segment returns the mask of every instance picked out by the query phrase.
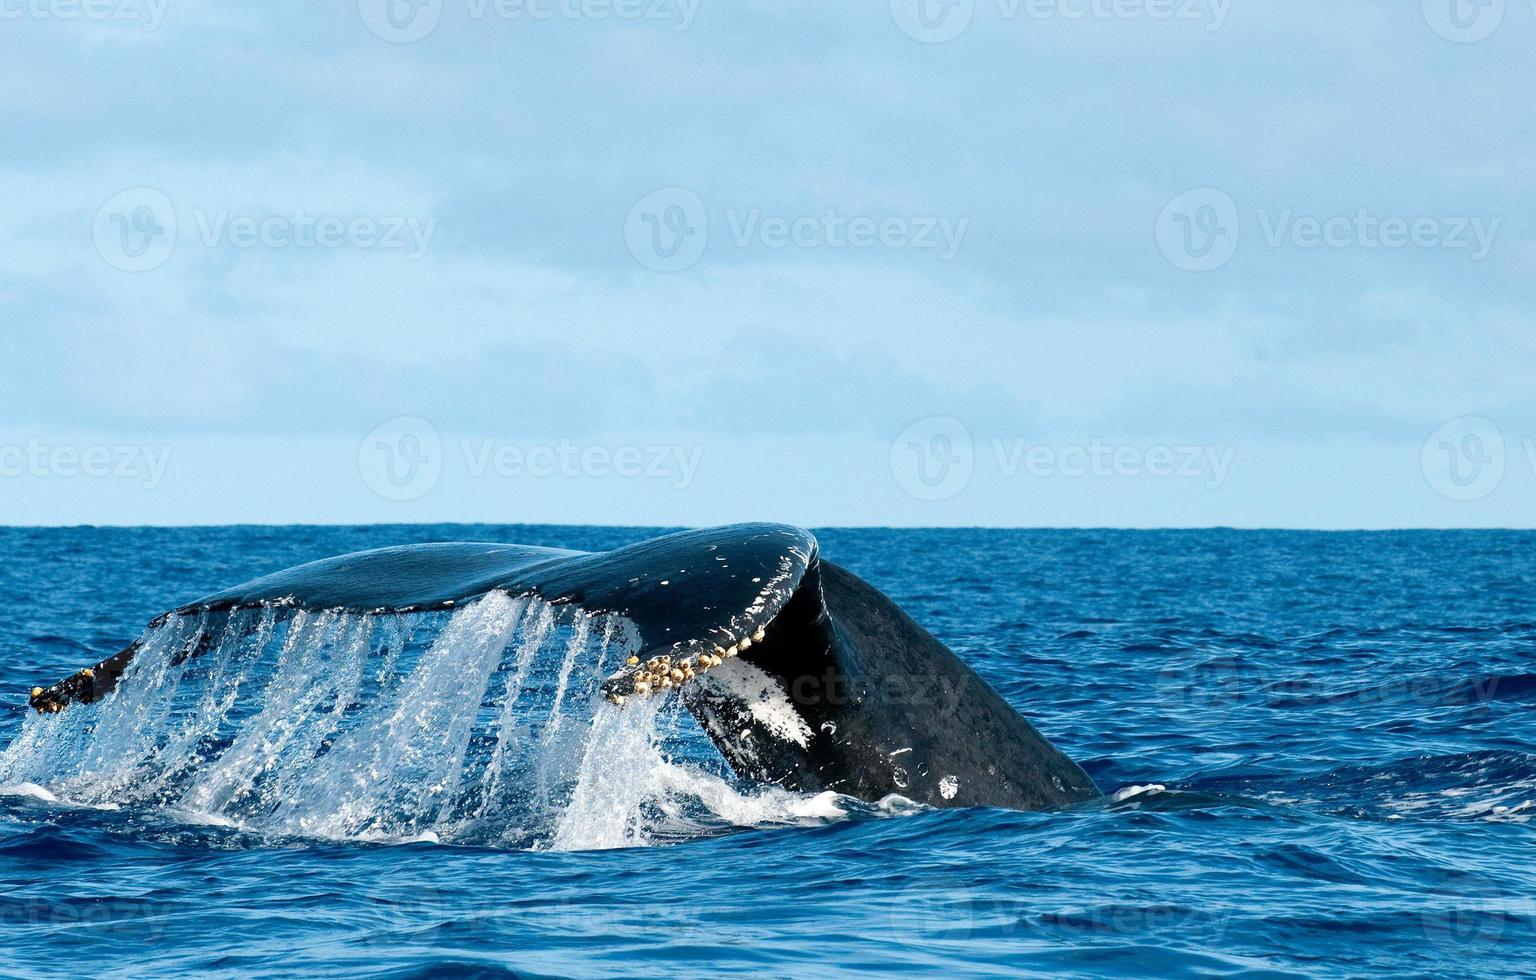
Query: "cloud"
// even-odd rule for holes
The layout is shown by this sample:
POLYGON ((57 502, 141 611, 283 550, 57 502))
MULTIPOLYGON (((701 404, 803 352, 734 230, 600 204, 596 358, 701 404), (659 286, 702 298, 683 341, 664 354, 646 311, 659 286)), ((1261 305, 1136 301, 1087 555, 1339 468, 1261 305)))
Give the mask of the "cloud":
POLYGON ((881 466, 881 440, 927 414, 962 416, 979 431, 1049 439, 1104 432, 1172 443, 1202 433, 1252 444, 1341 440, 1412 455, 1422 427, 1470 412, 1521 414, 1536 354, 1529 312, 1536 295, 1536 245, 1525 217, 1536 179, 1536 146, 1516 119, 1534 82, 1530 16, 1513 6, 1496 36, 1472 46, 1438 38, 1415 8, 1233 5, 1221 24, 1000 16, 1002 5, 980 4, 972 26, 948 44, 921 44, 898 29, 886 4, 745 3, 703 7, 685 31, 669 23, 480 17, 451 2, 435 32, 412 44, 389 44, 367 31, 354 5, 281 1, 250 8, 177 0, 160 26, 23 19, 0 33, 11 84, 0 95, 7 150, 0 199, 0 408, 11 425, 251 438, 350 438, 394 414, 424 414, 448 432, 538 438, 685 432, 787 454, 779 481, 815 481, 839 446, 862 446, 859 465, 881 466), (1263 234, 1278 213, 1327 219, 1364 210, 1377 217, 1502 220, 1486 260, 1445 248, 1309 247, 1263 234), (813 220, 826 215, 965 221, 964 241, 948 260, 912 248, 778 247, 731 234, 744 215, 813 220), (431 239, 417 258, 386 249, 241 246, 206 229, 227 220, 300 216, 430 221, 431 239), (696 192, 708 211, 709 244, 693 267, 662 275, 634 261, 623 234, 629 210, 650 191, 676 185, 696 192), (1206 185, 1230 194, 1242 223, 1235 254, 1221 269, 1190 274, 1159 251, 1155 223, 1171 198, 1206 185), (164 265, 136 275, 111 267, 92 231, 104 201, 136 186, 159 190, 173 202, 179 238, 164 265), (793 446, 816 443, 819 463, 797 463, 793 446))

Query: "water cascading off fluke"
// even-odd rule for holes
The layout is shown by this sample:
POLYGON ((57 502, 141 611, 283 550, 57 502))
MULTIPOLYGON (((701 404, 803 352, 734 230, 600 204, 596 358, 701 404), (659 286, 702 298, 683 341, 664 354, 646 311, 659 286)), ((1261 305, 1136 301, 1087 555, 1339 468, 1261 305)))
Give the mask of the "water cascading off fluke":
POLYGON ((598 685, 632 650, 636 638, 622 620, 494 591, 453 611, 416 614, 290 611, 274 607, 170 616, 147 631, 120 685, 102 700, 61 713, 34 715, 0 758, 0 783, 38 783, 65 800, 88 805, 153 807, 261 835, 294 835, 346 840, 420 839, 519 847, 597 847, 645 845, 659 768, 666 767, 661 705, 625 712, 602 701, 598 685))

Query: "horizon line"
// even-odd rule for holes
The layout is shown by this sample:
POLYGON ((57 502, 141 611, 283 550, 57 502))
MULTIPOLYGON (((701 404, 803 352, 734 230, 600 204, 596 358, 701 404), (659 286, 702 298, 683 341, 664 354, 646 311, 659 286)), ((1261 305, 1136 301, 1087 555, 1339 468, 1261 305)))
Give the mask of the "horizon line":
POLYGON ((789 524, 812 530, 842 531, 847 530, 936 531, 974 530, 997 531, 1123 531, 1127 532, 1206 531, 1322 533, 1507 532, 1534 532, 1536 526, 1431 526, 1329 527, 1215 524, 1207 525, 1013 525, 967 524, 920 525, 798 523, 782 521, 732 521, 725 524, 612 524, 556 521, 471 520, 467 521, 338 522, 266 522, 238 521, 226 523, 148 524, 77 522, 0 524, 0 530, 203 530, 241 528, 382 528, 503 526, 663 531, 727 525, 737 523, 766 523, 789 524))

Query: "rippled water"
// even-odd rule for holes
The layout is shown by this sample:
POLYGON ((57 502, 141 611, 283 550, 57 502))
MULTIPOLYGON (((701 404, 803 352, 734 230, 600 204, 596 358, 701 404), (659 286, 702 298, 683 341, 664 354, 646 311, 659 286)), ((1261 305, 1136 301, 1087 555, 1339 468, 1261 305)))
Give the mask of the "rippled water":
POLYGON ((615 712, 594 704, 589 680, 626 642, 598 621, 542 624, 538 605, 499 600, 407 623, 315 616, 285 624, 254 622, 191 667, 149 656, 167 698, 93 720, 27 717, 24 695, 126 645, 152 617, 186 600, 297 562, 383 544, 471 538, 602 550, 652 533, 590 528, 0 529, 0 672, 7 710, 0 810, 0 914, 11 970, 61 975, 332 971, 408 976, 454 967, 529 974, 706 972, 817 973, 896 967, 1002 973, 1527 975, 1536 968, 1536 721, 1533 534, 1495 533, 821 531, 824 553, 879 585, 973 665, 1095 777, 1106 798, 1065 813, 933 810, 739 786, 684 714, 672 709, 615 712), (334 718, 334 705, 362 693, 370 711, 334 718), (230 746, 205 762, 198 746, 230 746))

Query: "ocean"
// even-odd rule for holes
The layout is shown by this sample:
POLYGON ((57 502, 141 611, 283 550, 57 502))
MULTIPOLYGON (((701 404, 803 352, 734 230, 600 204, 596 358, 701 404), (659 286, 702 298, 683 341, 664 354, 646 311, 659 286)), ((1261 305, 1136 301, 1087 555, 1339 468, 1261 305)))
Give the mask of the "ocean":
POLYGON ((26 695, 124 647, 164 610, 271 571, 350 550, 436 540, 501 540, 599 551, 655 535, 650 529, 518 525, 142 529, 0 529, 0 744, 0 974, 28 976, 343 975, 844 975, 876 970, 1094 976, 1527 976, 1536 971, 1536 611, 1536 535, 1520 532, 818 530, 823 555, 873 582, 968 662, 1096 780, 1103 798, 1059 812, 924 808, 895 797, 876 803, 741 784, 675 704, 620 711, 595 698, 590 664, 617 655, 618 637, 540 622, 538 609, 500 599, 407 623, 312 615, 296 627, 258 621, 189 668, 166 656, 156 669, 164 698, 33 715, 26 695), (327 706, 373 698, 380 706, 342 719, 327 706), (468 801, 449 816, 441 794, 468 801))

